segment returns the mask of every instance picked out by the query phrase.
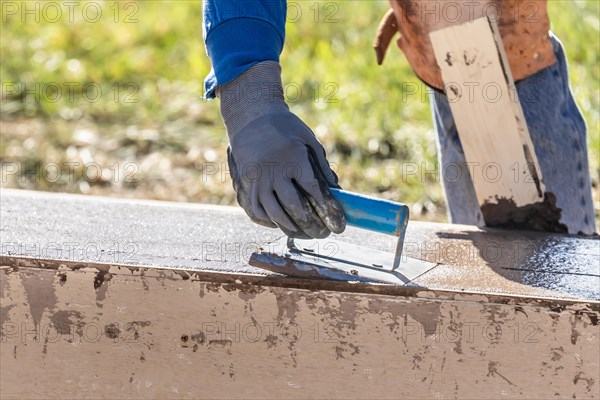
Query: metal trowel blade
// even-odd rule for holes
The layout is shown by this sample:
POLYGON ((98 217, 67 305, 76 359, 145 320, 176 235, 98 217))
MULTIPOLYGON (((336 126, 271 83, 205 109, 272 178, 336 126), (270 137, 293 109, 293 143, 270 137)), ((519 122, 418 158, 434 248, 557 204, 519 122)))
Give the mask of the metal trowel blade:
POLYGON ((294 277, 328 279, 342 281, 352 281, 406 285, 419 276, 433 268, 436 264, 407 257, 403 257, 398 269, 392 270, 394 253, 378 250, 331 239, 319 240, 295 240, 293 248, 288 247, 287 237, 283 237, 262 247, 251 255, 249 263, 253 266, 294 277))

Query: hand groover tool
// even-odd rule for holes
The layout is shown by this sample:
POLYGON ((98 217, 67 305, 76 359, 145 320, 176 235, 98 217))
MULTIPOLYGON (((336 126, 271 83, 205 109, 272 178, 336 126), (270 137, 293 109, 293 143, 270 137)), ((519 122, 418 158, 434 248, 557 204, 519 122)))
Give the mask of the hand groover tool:
POLYGON ((341 204, 348 224, 360 228, 397 237, 396 252, 392 253, 349 243, 330 238, 317 240, 302 240, 285 237, 261 247, 251 255, 249 263, 253 266, 294 277, 329 279, 345 281, 375 282, 402 285, 408 284, 418 276, 433 268, 435 264, 402 256, 405 235, 409 217, 409 209, 405 204, 366 196, 337 189, 331 188, 331 192, 341 204))

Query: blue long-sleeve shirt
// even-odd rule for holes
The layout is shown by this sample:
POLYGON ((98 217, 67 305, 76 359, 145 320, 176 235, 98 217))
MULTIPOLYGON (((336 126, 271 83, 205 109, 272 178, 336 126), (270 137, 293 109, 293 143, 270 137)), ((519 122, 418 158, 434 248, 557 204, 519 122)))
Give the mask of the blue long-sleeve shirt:
POLYGON ((279 61, 285 38, 286 0, 203 0, 203 36, 208 55, 212 63, 211 71, 205 80, 205 98, 214 98, 216 87, 230 82, 256 63, 264 61, 279 61))

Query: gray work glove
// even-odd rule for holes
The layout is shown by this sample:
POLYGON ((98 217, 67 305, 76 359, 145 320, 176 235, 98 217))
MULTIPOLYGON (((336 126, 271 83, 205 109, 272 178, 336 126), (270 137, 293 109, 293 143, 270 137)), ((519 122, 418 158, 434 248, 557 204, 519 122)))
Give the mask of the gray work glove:
POLYGON ((235 80, 218 88, 217 95, 221 101, 221 113, 229 135, 228 162, 238 202, 252 220, 261 225, 274 228, 279 227, 288 237, 301 238, 326 238, 331 232, 340 233, 345 229, 346 221, 341 207, 328 188, 333 187, 339 188, 337 176, 330 168, 323 148, 309 127, 290 111, 284 100, 280 66, 277 62, 267 61, 255 65, 235 80))

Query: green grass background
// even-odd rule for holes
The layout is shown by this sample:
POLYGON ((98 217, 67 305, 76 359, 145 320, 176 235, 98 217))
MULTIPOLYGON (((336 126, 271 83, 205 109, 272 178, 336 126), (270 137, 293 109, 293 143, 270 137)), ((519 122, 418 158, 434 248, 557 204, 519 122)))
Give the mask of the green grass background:
MULTIPOLYGON (((2 96, 0 120, 0 159, 3 169, 2 186, 44 190, 224 204, 235 204, 235 196, 227 173, 225 158, 226 138, 216 103, 202 100, 202 80, 211 67, 202 42, 201 1, 116 1, 91 2, 101 6, 102 15, 95 23, 83 17, 84 2, 74 9, 72 22, 66 8, 57 22, 49 11, 39 19, 10 14, 2 1, 2 29, 0 37, 2 96), (86 100, 80 90, 86 84, 100 85, 103 94, 95 101, 86 100), (24 84, 29 93, 14 89, 13 83, 24 84), (62 89, 62 97, 56 101, 55 84, 62 89), (29 173, 12 173, 15 167, 29 173), (69 99, 69 86, 76 89, 69 99)), ((414 218, 446 221, 444 201, 436 168, 436 153, 428 100, 424 93, 406 95, 406 83, 419 84, 400 51, 392 46, 383 67, 377 66, 371 46, 376 26, 388 6, 387 1, 310 1, 290 1, 294 8, 287 25, 287 42, 281 59, 290 107, 313 128, 328 152, 329 159, 335 166, 344 188, 412 204, 414 218), (406 174, 408 162, 427 174, 406 174)), ((598 197, 600 138, 600 13, 598 1, 548 1, 553 30, 565 44, 569 58, 573 90, 588 123, 590 163, 596 201, 598 197)))

